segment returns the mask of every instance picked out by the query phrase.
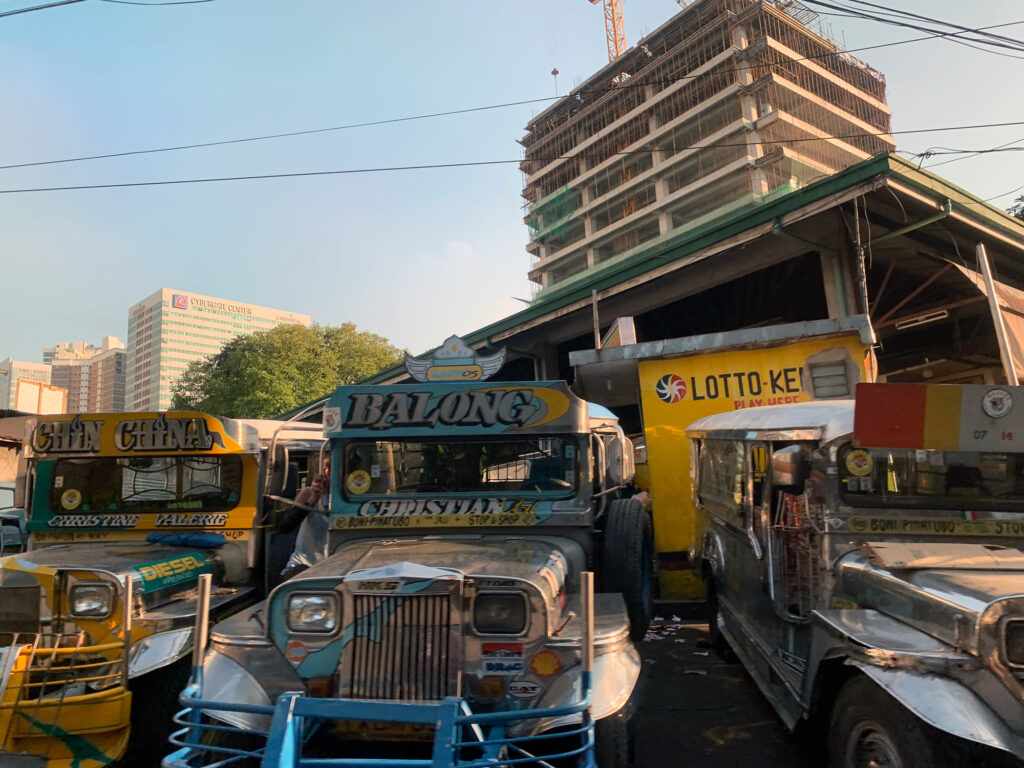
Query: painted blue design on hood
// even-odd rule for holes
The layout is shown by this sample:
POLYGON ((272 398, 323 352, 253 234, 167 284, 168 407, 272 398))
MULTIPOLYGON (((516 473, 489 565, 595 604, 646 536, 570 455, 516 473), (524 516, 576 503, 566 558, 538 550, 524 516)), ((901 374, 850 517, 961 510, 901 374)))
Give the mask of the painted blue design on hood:
POLYGON ((365 637, 375 643, 381 642, 384 629, 392 616, 404 602, 402 595, 407 596, 424 589, 432 584, 432 580, 405 583, 399 588, 397 596, 390 600, 383 601, 371 612, 348 624, 340 637, 325 647, 309 654, 298 666, 296 670, 302 679, 332 675, 337 671, 342 653, 347 645, 357 637, 365 637))

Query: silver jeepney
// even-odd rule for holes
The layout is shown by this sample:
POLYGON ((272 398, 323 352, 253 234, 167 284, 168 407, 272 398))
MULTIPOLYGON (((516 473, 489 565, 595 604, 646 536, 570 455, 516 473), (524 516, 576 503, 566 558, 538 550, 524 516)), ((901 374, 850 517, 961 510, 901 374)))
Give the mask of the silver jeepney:
MULTIPOLYGON (((578 545, 568 540, 486 536, 444 537, 353 542, 334 553, 330 558, 278 587, 264 604, 220 623, 212 630, 210 650, 204 664, 203 698, 268 706, 282 694, 313 684, 316 696, 389 701, 439 700, 452 695, 504 709, 553 707, 578 696, 582 629, 577 595, 583 557, 578 545), (475 601, 492 597, 522 603, 527 619, 524 630, 514 635, 479 632, 473 621, 475 601), (329 594, 340 619, 328 632, 309 633, 288 625, 304 598, 329 594)), ((595 594, 594 719, 624 712, 639 673, 640 659, 631 641, 621 596, 595 594)), ((373 728, 358 720, 338 727, 349 737, 373 740, 415 736, 414 730, 373 728)), ((269 717, 236 715, 223 718, 254 729, 270 728, 269 717)), ((558 721, 522 721, 533 732, 559 727, 558 721)))
POLYGON ((337 765, 346 765, 339 745, 361 740, 372 754, 378 742, 432 740, 435 765, 477 765, 463 753, 483 750, 488 766, 528 752, 537 767, 570 755, 582 765, 623 768, 629 759, 629 716, 641 662, 631 638, 642 637, 650 617, 652 547, 649 515, 629 494, 633 448, 610 412, 592 410, 561 382, 424 384, 339 387, 325 413, 325 433, 332 443, 329 557, 277 587, 263 603, 218 624, 182 700, 186 707, 167 768, 197 768, 219 764, 242 736, 253 740, 241 753, 268 766, 290 765, 283 742, 315 753, 323 739, 337 765), (473 744, 465 749, 442 727, 452 706, 473 744), (592 570, 600 574, 600 592, 586 600, 592 570), (322 712, 315 729, 311 717, 291 718, 290 711, 322 712))
POLYGON ((860 385, 855 401, 827 401, 735 411, 701 419, 688 427, 695 468, 694 501, 706 522, 694 560, 708 584, 712 635, 727 641, 790 729, 806 719, 827 722, 830 766, 932 766, 967 760, 1016 761, 1024 752, 1024 438, 1024 387, 860 385))

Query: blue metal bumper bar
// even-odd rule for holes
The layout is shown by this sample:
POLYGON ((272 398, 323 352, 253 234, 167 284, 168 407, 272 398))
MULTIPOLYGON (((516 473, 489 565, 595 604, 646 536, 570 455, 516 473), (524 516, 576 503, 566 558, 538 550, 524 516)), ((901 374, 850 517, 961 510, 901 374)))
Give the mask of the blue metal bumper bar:
POLYGON ((244 761, 260 761, 262 768, 489 768, 532 765, 541 768, 551 768, 551 761, 576 756, 581 768, 594 768, 594 727, 590 715, 593 661, 593 573, 582 573, 583 614, 585 625, 581 651, 580 698, 571 704, 557 707, 474 714, 465 698, 448 697, 439 702, 414 702, 309 698, 299 691, 280 695, 275 706, 248 704, 229 704, 197 698, 202 688, 201 651, 195 653, 193 680, 180 699, 186 709, 173 718, 182 728, 170 736, 172 745, 179 748, 162 761, 164 768, 229 768, 244 761), (331 721, 361 721, 434 725, 434 737, 430 759, 316 758, 302 756, 304 742, 321 723, 331 721), (508 735, 505 727, 529 720, 550 721, 573 716, 581 718, 578 727, 556 734, 508 735), (531 755, 528 746, 551 744, 555 736, 579 738, 578 746, 551 754, 531 755), (229 715, 254 716, 270 721, 269 732, 209 722, 222 712, 225 719, 245 722, 245 718, 229 715), (249 749, 215 743, 226 735, 235 742, 234 735, 258 739, 259 746, 249 749))

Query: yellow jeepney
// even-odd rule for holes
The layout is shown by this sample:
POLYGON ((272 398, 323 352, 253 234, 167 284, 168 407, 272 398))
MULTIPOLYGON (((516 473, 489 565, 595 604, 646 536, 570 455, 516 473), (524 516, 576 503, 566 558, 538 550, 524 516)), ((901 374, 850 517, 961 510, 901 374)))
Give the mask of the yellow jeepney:
POLYGON ((703 599, 705 586, 691 568, 691 551, 699 540, 703 523, 694 506, 691 489, 692 466, 685 432, 687 425, 704 416, 748 408, 850 396, 855 382, 874 378, 869 350, 875 339, 866 316, 857 316, 739 330, 570 353, 570 362, 576 369, 576 390, 586 398, 613 408, 638 407, 642 418, 643 439, 639 441, 638 474, 651 504, 661 597, 677 599, 703 599))
POLYGON ((188 668, 196 606, 196 580, 204 572, 213 576, 212 617, 222 618, 259 598, 263 592, 262 500, 316 465, 323 436, 319 425, 228 420, 192 412, 50 415, 31 423, 20 463, 19 494, 27 514, 28 550, 0 560, 0 766, 14 768, 99 768, 124 758, 125 766, 156 766, 188 668), (279 463, 270 482, 275 453, 279 463))

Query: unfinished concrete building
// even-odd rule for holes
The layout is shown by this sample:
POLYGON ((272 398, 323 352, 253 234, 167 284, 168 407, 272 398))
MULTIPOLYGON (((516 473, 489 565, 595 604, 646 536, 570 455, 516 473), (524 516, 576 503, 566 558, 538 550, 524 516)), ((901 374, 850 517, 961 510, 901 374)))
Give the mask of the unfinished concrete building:
POLYGON ((793 0, 698 0, 529 122, 523 141, 529 251, 534 260, 528 277, 538 285, 537 300, 544 301, 614 264, 643 257, 648 250, 727 213, 757 206, 875 155, 894 150, 884 77, 814 30, 816 15, 793 0))

